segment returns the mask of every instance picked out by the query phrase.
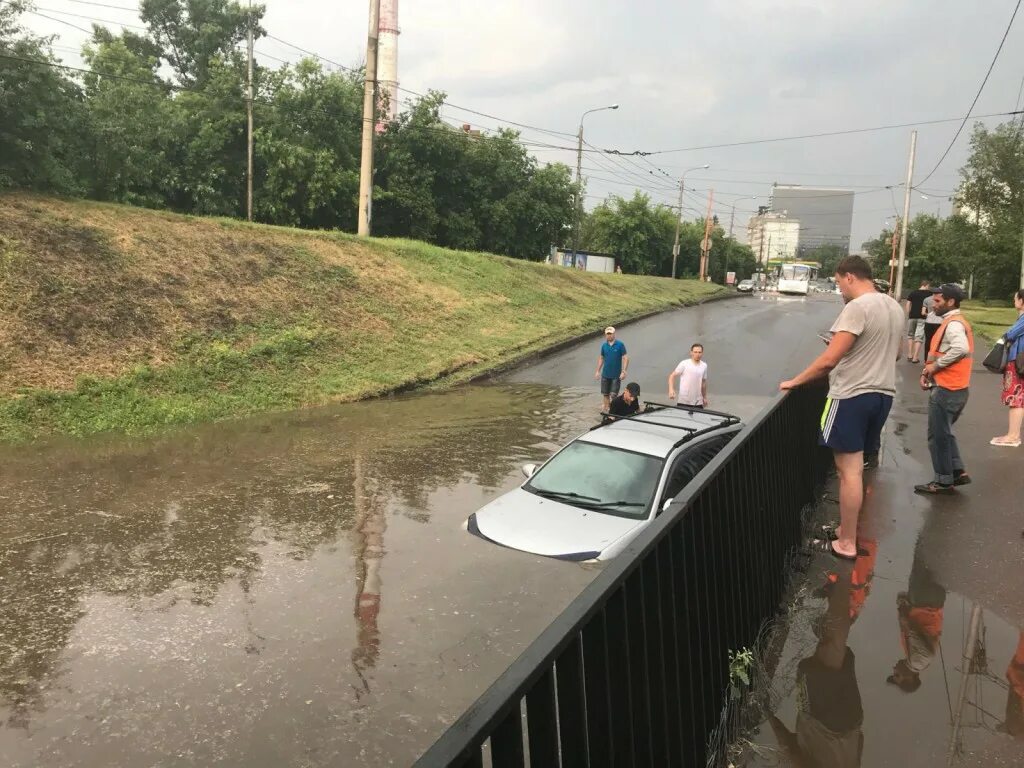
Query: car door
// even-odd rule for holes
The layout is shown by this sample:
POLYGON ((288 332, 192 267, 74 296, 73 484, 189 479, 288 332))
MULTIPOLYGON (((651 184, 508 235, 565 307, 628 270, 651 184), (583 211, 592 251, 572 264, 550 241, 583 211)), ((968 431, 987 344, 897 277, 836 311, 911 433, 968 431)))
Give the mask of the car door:
POLYGON ((726 434, 712 436, 684 449, 682 453, 675 459, 669 472, 664 491, 657 505, 657 514, 661 514, 667 502, 678 496, 693 479, 728 443, 735 436, 736 432, 730 432, 726 434))

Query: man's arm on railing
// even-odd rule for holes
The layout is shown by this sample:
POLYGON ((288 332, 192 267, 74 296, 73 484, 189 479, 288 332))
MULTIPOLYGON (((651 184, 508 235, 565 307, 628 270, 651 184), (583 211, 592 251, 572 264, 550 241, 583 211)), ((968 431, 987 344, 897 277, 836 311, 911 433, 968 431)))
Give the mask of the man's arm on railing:
POLYGON ((838 365, 841 359, 852 349, 857 337, 852 333, 845 331, 838 331, 833 336, 826 350, 822 352, 814 362, 794 378, 780 383, 780 389, 787 390, 795 388, 825 376, 838 365))

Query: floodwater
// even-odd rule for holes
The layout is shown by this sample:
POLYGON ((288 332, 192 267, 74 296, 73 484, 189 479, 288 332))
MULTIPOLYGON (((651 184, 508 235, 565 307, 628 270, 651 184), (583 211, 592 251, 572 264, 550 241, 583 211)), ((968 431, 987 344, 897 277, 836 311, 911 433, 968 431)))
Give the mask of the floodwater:
MULTIPOLYGON (((1024 766, 1024 544, 1020 497, 1020 456, 1011 450, 992 448, 987 441, 1006 429, 1006 409, 998 403, 999 378, 978 367, 972 377, 970 401, 955 429, 973 482, 950 497, 926 498, 913 493, 912 486, 932 477, 927 445, 927 395, 916 386, 916 366, 900 363, 901 381, 884 440, 881 467, 866 474, 866 499, 858 535, 861 554, 855 564, 841 563, 825 554, 815 554, 785 624, 782 647, 769 686, 759 685, 756 696, 766 717, 735 764, 747 768, 817 765, 838 768, 930 768, 934 766, 1024 766)), ((832 489, 821 519, 839 518, 832 489)))
MULTIPOLYGON (((596 342, 588 342, 505 380, 441 394, 411 396, 186 429, 151 439, 100 438, 0 451, 0 766, 373 766, 410 764, 593 578, 595 569, 495 547, 460 528, 467 515, 521 481, 520 464, 539 461, 594 422, 598 401, 591 377, 596 342)), ((757 297, 663 315, 622 329, 644 390, 664 398, 665 377, 694 339, 707 344, 713 406, 750 416, 763 406, 783 379, 820 347, 813 335, 837 313, 836 301, 780 303, 757 297)))

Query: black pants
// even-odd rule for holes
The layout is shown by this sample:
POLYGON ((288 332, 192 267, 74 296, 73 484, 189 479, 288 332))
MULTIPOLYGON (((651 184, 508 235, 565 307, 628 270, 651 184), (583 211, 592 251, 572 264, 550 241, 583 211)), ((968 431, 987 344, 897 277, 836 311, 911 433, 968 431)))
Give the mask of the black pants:
POLYGON ((925 323, 925 328, 924 332, 925 336, 924 343, 923 357, 927 362, 927 356, 931 346, 932 339, 940 326, 940 324, 930 323, 925 323))

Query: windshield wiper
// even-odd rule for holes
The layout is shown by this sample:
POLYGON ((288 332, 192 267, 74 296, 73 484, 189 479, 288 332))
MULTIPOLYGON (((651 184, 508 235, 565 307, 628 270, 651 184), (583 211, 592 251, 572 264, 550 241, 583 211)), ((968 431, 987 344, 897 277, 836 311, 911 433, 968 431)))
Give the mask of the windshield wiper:
POLYGON ((600 498, 578 494, 574 492, 562 492, 549 490, 533 489, 536 494, 546 498, 557 499, 566 499, 581 500, 589 502, 600 502, 600 498))
POLYGON ((597 503, 592 506, 596 507, 642 507, 647 505, 643 502, 634 502, 623 500, 618 501, 610 501, 597 503))

